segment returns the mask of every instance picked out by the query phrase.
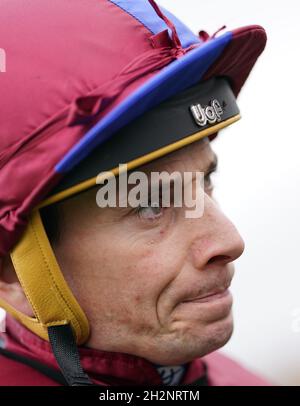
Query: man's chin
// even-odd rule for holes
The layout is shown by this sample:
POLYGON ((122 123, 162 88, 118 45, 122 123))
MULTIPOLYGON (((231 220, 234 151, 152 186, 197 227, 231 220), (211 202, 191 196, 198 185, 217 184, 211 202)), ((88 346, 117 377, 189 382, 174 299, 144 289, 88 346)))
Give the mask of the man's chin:
POLYGON ((152 354, 151 361, 161 365, 178 365, 190 362, 196 358, 200 358, 223 347, 231 338, 233 331, 233 320, 231 312, 226 318, 211 323, 201 327, 197 326, 193 328, 190 328, 181 334, 177 335, 176 339, 174 339, 169 343, 168 348, 164 348, 163 351, 159 351, 158 357, 153 358, 154 353, 152 354))
MULTIPOLYGON (((211 325, 206 326, 205 330, 204 339, 202 337, 202 346, 199 345, 198 357, 202 357, 221 348, 226 344, 227 344, 231 337, 233 332, 233 326, 234 328, 232 315, 231 312, 229 316, 224 319, 211 324, 211 325)), ((199 334, 199 341, 200 339, 200 332, 199 334)))

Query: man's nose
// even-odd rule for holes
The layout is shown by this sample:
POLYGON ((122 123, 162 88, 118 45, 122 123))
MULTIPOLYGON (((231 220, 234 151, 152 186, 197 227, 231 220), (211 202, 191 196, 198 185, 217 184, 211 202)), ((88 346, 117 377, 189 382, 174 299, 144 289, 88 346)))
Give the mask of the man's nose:
POLYGON ((195 222, 193 226, 195 232, 193 233, 194 239, 191 247, 191 251, 193 258, 194 266, 200 269, 206 266, 212 265, 216 266, 217 265, 222 266, 235 260, 242 255, 244 248, 244 242, 242 238, 233 223, 228 219, 214 200, 206 195, 205 200, 205 204, 203 216, 197 220, 193 219, 195 222))

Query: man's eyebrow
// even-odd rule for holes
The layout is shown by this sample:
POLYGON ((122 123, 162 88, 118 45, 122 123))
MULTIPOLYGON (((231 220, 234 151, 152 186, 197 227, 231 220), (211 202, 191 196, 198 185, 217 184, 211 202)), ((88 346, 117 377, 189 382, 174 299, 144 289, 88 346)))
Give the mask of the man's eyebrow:
MULTIPOLYGON (((200 171, 207 173, 211 173, 217 170, 218 164, 218 157, 216 153, 213 153, 207 165, 204 166, 207 166, 200 171)), ((153 172, 158 173, 163 172, 166 170, 164 169, 160 170, 158 170, 152 171, 154 170, 141 171, 146 174, 148 181, 152 180, 151 179, 151 173, 153 172)), ((137 185, 135 184, 129 184, 128 187, 130 189, 137 185)), ((133 172, 135 171, 133 170, 132 170, 128 172, 128 176, 133 172)), ((173 187, 173 181, 171 184, 171 187, 173 187)), ((149 184, 151 185, 151 181, 149 184)))

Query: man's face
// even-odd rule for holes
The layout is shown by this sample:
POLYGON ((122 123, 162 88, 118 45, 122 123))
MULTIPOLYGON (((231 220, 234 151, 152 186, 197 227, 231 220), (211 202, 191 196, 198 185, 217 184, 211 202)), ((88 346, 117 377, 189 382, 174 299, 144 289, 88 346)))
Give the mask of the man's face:
POLYGON ((224 215, 213 199, 209 175, 216 159, 208 140, 204 139, 138 169, 148 174, 152 171, 206 172, 205 182, 204 213, 200 218, 186 218, 185 207, 153 208, 149 207, 137 209, 131 207, 99 208, 96 203, 96 190, 91 190, 60 204, 59 208, 62 212, 61 236, 54 248, 57 258, 66 279, 86 314, 91 326, 91 335, 87 345, 101 350, 128 353, 143 357, 155 363, 172 365, 186 362, 215 350, 225 344, 231 336, 233 326, 231 310, 232 298, 228 290, 234 271, 231 262, 241 255, 244 247, 242 239, 233 225, 224 215))

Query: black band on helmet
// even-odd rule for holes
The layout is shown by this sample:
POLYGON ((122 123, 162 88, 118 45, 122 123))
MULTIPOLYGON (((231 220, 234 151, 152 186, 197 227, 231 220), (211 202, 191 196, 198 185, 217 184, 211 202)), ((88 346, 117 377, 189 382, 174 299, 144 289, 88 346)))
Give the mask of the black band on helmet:
POLYGON ((183 139, 193 134, 200 132, 223 122, 239 114, 239 110, 235 97, 227 80, 220 77, 215 77, 207 81, 199 83, 175 95, 144 114, 120 130, 109 139, 98 147, 86 158, 67 174, 58 185, 51 192, 48 196, 52 196, 73 186, 97 176, 101 172, 110 170, 122 163, 126 163, 183 139))

